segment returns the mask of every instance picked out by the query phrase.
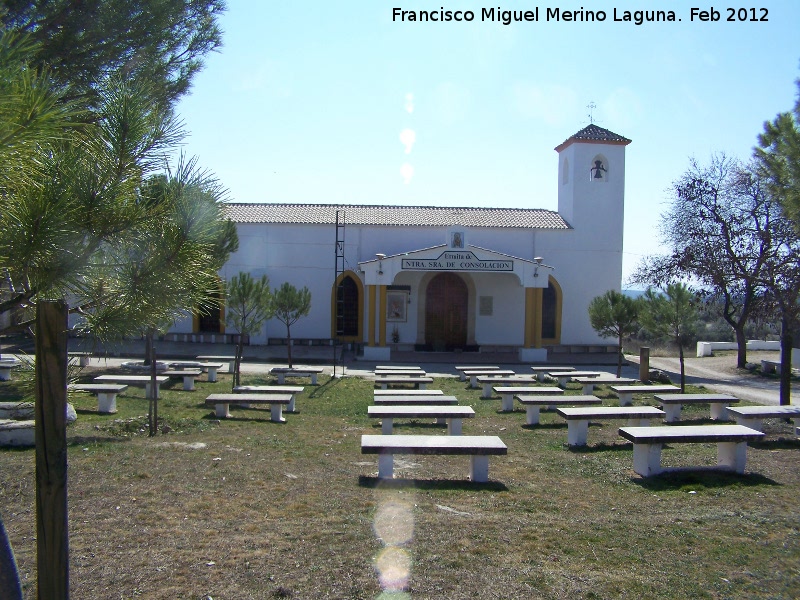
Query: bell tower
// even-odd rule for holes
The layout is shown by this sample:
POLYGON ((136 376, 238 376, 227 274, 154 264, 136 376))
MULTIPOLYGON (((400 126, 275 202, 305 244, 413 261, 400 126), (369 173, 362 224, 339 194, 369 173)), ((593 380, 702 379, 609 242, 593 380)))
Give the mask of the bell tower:
POLYGON ((558 213, 579 233, 574 241, 574 247, 581 247, 585 241, 594 249, 604 249, 621 252, 624 217, 625 149, 631 140, 591 123, 555 148, 559 156, 558 213))

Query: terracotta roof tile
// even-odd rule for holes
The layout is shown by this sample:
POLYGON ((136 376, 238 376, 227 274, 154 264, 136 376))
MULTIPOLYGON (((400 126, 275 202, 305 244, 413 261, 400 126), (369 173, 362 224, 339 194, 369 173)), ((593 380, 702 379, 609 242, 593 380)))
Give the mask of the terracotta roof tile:
POLYGON ((558 151, 572 143, 577 141, 596 142, 627 145, 631 140, 594 124, 591 124, 584 128, 568 138, 561 144, 555 148, 558 151))
POLYGON ((357 205, 243 203, 227 203, 225 209, 228 217, 238 223, 332 224, 336 224, 336 210, 344 211, 346 225, 387 226, 448 226, 461 225, 469 227, 554 229, 570 229, 569 225, 557 212, 540 209, 509 209, 487 208, 357 205))

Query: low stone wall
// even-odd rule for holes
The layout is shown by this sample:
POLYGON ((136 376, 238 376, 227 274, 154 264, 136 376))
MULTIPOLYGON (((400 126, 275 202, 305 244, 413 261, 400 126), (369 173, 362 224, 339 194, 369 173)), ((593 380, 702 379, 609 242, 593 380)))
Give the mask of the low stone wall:
MULTIPOLYGON (((696 357, 712 356, 714 350, 737 350, 738 346, 735 342, 697 342, 696 357)), ((747 340, 747 350, 780 351, 780 341, 747 340)))

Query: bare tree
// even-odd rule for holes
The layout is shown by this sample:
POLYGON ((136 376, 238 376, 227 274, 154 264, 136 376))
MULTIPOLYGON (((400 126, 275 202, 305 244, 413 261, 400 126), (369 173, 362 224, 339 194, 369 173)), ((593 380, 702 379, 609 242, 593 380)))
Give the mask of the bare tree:
POLYGON ((661 239, 672 249, 669 255, 646 257, 632 277, 634 283, 662 286, 678 280, 689 281, 705 295, 719 302, 722 316, 734 331, 738 347, 737 367, 746 367, 746 348, 745 327, 762 298, 760 287, 765 263, 777 252, 773 236, 773 224, 781 209, 767 192, 763 180, 754 169, 722 154, 714 155, 709 166, 701 166, 693 159, 688 171, 671 186, 671 205, 661 219, 661 239))

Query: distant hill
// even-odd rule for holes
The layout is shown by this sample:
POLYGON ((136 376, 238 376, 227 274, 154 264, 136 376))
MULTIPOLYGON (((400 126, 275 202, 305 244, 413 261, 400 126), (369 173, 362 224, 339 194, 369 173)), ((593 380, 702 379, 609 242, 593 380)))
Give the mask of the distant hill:
POLYGON ((645 292, 645 290, 625 289, 621 290, 621 292, 624 295, 635 299, 641 297, 645 292))

